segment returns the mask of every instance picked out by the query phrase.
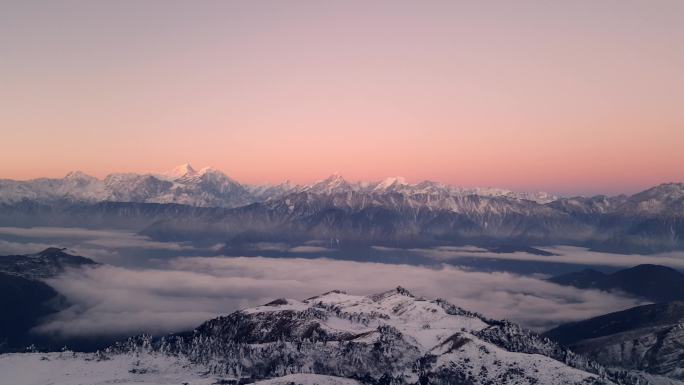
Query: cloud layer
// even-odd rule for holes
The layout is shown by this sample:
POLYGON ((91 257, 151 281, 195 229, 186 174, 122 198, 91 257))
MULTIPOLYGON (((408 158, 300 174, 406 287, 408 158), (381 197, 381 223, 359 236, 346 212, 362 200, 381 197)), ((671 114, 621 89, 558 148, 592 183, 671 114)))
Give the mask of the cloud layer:
MULTIPOLYGON (((159 252, 175 255, 196 250, 193 246, 185 243, 155 241, 147 237, 125 230, 103 229, 96 230, 81 228, 41 227, 22 228, 16 227, 0 227, 0 255, 34 253, 53 246, 65 247, 74 253, 92 258, 102 262, 113 263, 120 262, 124 259, 159 252)), ((138 263, 143 264, 145 258, 141 258, 138 263)))
POLYGON ((162 333, 190 329, 213 317, 282 297, 302 299, 334 289, 341 289, 353 294, 368 294, 380 292, 402 285, 419 295, 431 298, 442 297, 460 306, 494 318, 508 318, 530 328, 541 329, 563 322, 580 319, 638 305, 636 300, 609 293, 558 286, 535 278, 500 272, 494 273, 475 272, 448 265, 429 267, 317 259, 300 259, 228 257, 175 258, 167 263, 168 269, 136 270, 107 266, 70 272, 50 281, 51 285, 66 296, 73 305, 38 327, 36 331, 62 336, 126 335, 143 332, 162 333))
MULTIPOLYGON (((439 261, 453 261, 463 258, 473 258, 520 261, 530 261, 552 263, 560 263, 595 266, 630 267, 641 264, 658 264, 680 269, 684 267, 684 252, 676 251, 649 255, 637 254, 622 254, 593 251, 586 248, 570 246, 536 247, 541 250, 550 252, 555 255, 541 255, 525 252, 497 253, 473 246, 461 247, 448 247, 423 248, 409 249, 410 252, 439 261)), ((374 248, 383 251, 401 250, 402 249, 379 248, 374 248)))

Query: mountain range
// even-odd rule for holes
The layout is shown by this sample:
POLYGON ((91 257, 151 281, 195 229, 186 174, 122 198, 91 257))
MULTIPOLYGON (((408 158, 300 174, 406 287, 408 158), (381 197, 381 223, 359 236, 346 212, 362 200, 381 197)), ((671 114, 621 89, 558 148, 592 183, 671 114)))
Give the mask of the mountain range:
POLYGON ((71 173, 62 179, 39 179, 28 181, 0 180, 0 226, 59 226, 127 228, 159 240, 198 241, 235 245, 257 242, 295 242, 336 239, 342 246, 351 244, 411 246, 437 244, 511 245, 523 246, 568 244, 612 251, 647 252, 684 249, 684 183, 663 184, 630 196, 607 196, 559 198, 546 193, 519 193, 498 189, 466 189, 428 181, 410 184, 399 178, 389 178, 383 181, 350 183, 337 174, 311 185, 299 186, 288 183, 258 186, 243 185, 214 169, 207 168, 197 171, 187 164, 161 174, 112 174, 101 180, 79 173, 71 173))
POLYGON ((196 170, 189 164, 184 164, 166 172, 141 174, 129 173, 113 173, 101 180, 78 171, 68 173, 63 179, 42 178, 25 181, 0 180, 0 203, 15 203, 24 200, 30 200, 44 203, 64 201, 85 202, 115 201, 120 202, 175 203, 203 207, 235 207, 281 197, 294 193, 309 192, 315 194, 327 195, 352 192, 374 194, 397 193, 412 195, 421 194, 459 196, 475 195, 530 200, 541 203, 547 203, 557 199, 554 195, 542 192, 520 193, 498 188, 461 188, 428 181, 410 184, 400 177, 393 177, 377 182, 349 182, 336 173, 326 179, 306 185, 295 185, 288 181, 279 184, 243 185, 218 170, 208 167, 196 170))

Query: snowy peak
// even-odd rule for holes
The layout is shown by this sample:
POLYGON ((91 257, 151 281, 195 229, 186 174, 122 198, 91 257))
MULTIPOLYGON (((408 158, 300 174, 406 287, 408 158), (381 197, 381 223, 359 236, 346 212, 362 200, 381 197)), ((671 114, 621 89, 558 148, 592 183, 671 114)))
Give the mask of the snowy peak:
POLYGON ((231 178, 221 171, 212 167, 205 167, 200 170, 197 174, 200 178, 209 179, 220 182, 225 183, 230 183, 234 184, 239 185, 239 182, 231 178))
POLYGON ((395 190, 400 187, 408 185, 404 177, 388 177, 378 183, 373 189, 374 192, 385 192, 395 190))
POLYGON ((325 194, 344 193, 353 190, 353 186, 348 182, 339 174, 336 173, 323 180, 319 181, 307 186, 305 186, 304 190, 314 193, 319 194, 325 194))
POLYGON ((78 171, 72 171, 66 174, 64 178, 64 180, 74 180, 93 181, 97 181, 97 178, 96 178, 81 171, 76 170, 78 171))
POLYGON ((193 185, 207 189, 217 189, 223 192, 227 189, 243 189, 242 185, 233 179, 229 177, 221 171, 211 167, 205 167, 191 174, 187 174, 175 181, 184 184, 189 188, 193 185))
POLYGON ((684 183, 666 183, 654 187, 639 193, 633 195, 625 201, 624 208, 635 214, 642 215, 657 215, 662 214, 673 215, 671 214, 680 215, 684 214, 684 183))
POLYGON ((684 194, 684 183, 663 183, 637 194, 652 197, 657 197, 671 199, 676 199, 681 198, 684 194))
POLYGON ((190 163, 185 163, 174 168, 161 174, 162 175, 167 177, 171 179, 177 179, 188 176, 192 176, 196 174, 196 170, 192 167, 190 163))

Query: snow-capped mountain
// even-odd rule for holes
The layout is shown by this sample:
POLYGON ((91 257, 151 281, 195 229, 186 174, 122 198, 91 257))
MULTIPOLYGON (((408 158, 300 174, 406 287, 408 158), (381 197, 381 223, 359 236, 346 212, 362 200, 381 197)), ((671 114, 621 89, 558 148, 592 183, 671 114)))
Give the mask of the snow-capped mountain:
POLYGON ((207 167, 197 171, 188 164, 184 164, 164 173, 154 174, 116 173, 108 175, 103 181, 79 172, 73 172, 61 179, 52 179, 44 178, 26 181, 0 180, 0 203, 10 204, 25 201, 34 201, 42 203, 59 203, 63 202, 82 203, 92 203, 105 201, 122 202, 173 203, 207 207, 234 207, 254 202, 255 198, 239 183, 218 170, 207 167))
POLYGON ((196 172, 190 168, 191 171, 174 180, 174 184, 167 193, 150 199, 149 201, 157 203, 174 203, 187 204, 193 206, 230 207, 245 205, 254 201, 248 191, 239 183, 218 170, 208 167, 206 167, 196 172))
POLYGON ((68 173, 64 178, 60 179, 42 178, 25 181, 6 180, 6 179, 0 180, 0 202, 7 203, 13 203, 26 200, 35 201, 70 201, 95 202, 104 199, 106 195, 104 184, 98 179, 77 171, 68 173))
POLYGON ((107 200, 125 202, 146 202, 160 196, 167 194, 174 187, 174 183, 170 181, 158 178, 152 175, 143 175, 129 173, 125 174, 110 174, 104 180, 106 195, 102 200, 107 200))
POLYGON ((604 196, 560 198, 549 204, 554 207, 572 213, 595 214, 619 213, 625 215, 645 217, 665 215, 670 216, 684 216, 684 183, 665 183, 629 196, 621 195, 613 197, 604 196))
POLYGON ((243 185, 257 201, 265 201, 271 199, 275 199, 280 198, 288 194, 295 192, 298 186, 288 180, 279 184, 275 184, 247 185, 243 185))
POLYGON ((429 300, 415 297, 403 287, 376 295, 358 296, 334 291, 302 301, 291 299, 279 299, 265 305, 240 311, 208 321, 193 331, 153 340, 147 337, 133 338, 108 350, 108 355, 145 354, 165 354, 183 359, 207 369, 210 374, 223 377, 226 383, 244 383, 286 376, 316 374, 350 379, 366 384, 611 384, 610 376, 602 367, 551 342, 505 321, 492 321, 441 300, 429 300))
POLYGON ((158 174, 161 179, 166 179, 172 181, 181 178, 185 176, 192 176, 196 174, 196 170, 192 166, 190 163, 185 163, 165 172, 158 174))
POLYGON ((293 188, 291 192, 308 192, 321 195, 328 195, 352 192, 381 195, 393 193, 410 196, 427 195, 435 197, 464 197, 470 195, 486 197, 501 197, 520 200, 529 200, 543 205, 559 198, 546 192, 526 192, 520 193, 498 188, 465 188, 447 185, 430 181, 424 181, 413 184, 407 182, 405 178, 399 176, 386 178, 380 181, 370 182, 358 182, 354 183, 346 181, 340 174, 333 174, 332 176, 312 184, 293 188))
POLYGON ((654 187, 633 195, 624 203, 623 210, 639 215, 658 215, 666 213, 670 215, 684 215, 684 183, 666 183, 654 187))
POLYGON ((664 184, 631 196, 558 198, 546 204, 555 197, 542 193, 517 193, 500 189, 466 189, 429 181, 411 184, 398 176, 375 182, 350 182, 338 175, 307 185, 282 184, 257 186, 243 185, 215 169, 205 168, 198 171, 187 164, 162 174, 111 174, 101 181, 76 172, 63 179, 39 179, 23 182, 0 180, 0 226, 94 226, 123 228, 141 231, 159 240, 173 240, 220 242, 250 239, 254 242, 325 239, 378 244, 402 242, 436 243, 453 242, 472 244, 505 243, 520 245, 566 244, 603 248, 610 251, 647 252, 684 249, 684 184, 664 184))
POLYGON ((174 203, 205 207, 235 207, 257 202, 281 198, 288 194, 306 192, 319 195, 330 195, 343 193, 358 192, 380 195, 391 193, 397 193, 409 195, 460 196, 472 195, 530 200, 540 203, 546 203, 557 198, 544 192, 535 193, 518 193, 507 190, 486 188, 480 189, 466 189, 429 182, 410 184, 400 177, 395 177, 376 182, 349 182, 337 174, 308 185, 295 185, 289 182, 273 185, 243 185, 218 170, 208 167, 196 171, 190 164, 184 164, 165 172, 140 174, 130 173, 113 173, 100 180, 80 172, 73 172, 61 179, 52 179, 44 178, 26 181, 0 180, 0 203, 14 203, 26 200, 42 202, 98 202, 102 201, 164 203, 174 203))
POLYGON ((303 187, 298 190, 301 191, 305 191, 322 195, 329 195, 337 193, 345 193, 353 191, 359 191, 361 187, 360 184, 354 184, 347 182, 340 174, 334 174, 325 179, 303 187))
POLYGON ((573 215, 581 215, 586 216, 607 214, 616 210, 626 201, 627 197, 625 196, 610 197, 602 195, 591 197, 580 197, 560 198, 550 203, 550 206, 573 215))

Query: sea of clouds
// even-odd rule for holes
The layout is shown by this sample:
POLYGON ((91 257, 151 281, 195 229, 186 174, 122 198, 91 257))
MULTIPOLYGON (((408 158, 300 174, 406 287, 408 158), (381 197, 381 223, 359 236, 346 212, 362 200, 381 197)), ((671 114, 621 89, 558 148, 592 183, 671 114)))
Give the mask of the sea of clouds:
POLYGON ((449 265, 419 266, 318 259, 243 257, 193 257, 169 259, 165 269, 131 269, 106 265, 94 268, 74 270, 47 282, 68 299, 72 305, 37 327, 36 331, 62 337, 111 335, 126 335, 144 332, 157 334, 192 329, 205 320, 243 308, 262 304, 277 298, 303 299, 334 289, 344 290, 351 294, 366 295, 390 290, 399 285, 406 287, 416 295, 431 298, 444 298, 457 305, 493 318, 506 318, 533 329, 541 330, 563 322, 577 320, 638 305, 638 300, 617 294, 559 286, 531 276, 524 276, 503 272, 476 272, 449 265))
POLYGON ((660 264, 676 268, 684 268, 684 252, 675 252, 651 255, 606 253, 568 246, 543 247, 553 255, 539 255, 525 252, 497 253, 473 246, 408 249, 376 248, 380 256, 389 256, 395 252, 412 253, 432 262, 424 265, 387 263, 352 261, 319 257, 336 255, 317 242, 294 245, 267 243, 253 245, 254 249, 286 254, 295 251, 305 258, 280 258, 217 256, 221 247, 209 245, 203 249, 187 243, 161 242, 128 231, 41 227, 31 228, 0 227, 0 255, 36 252, 50 246, 62 246, 103 263, 98 267, 70 271, 47 282, 65 297, 70 305, 38 326, 36 332, 65 337, 86 336, 122 336, 145 332, 156 334, 188 330, 211 318, 283 297, 303 299, 334 289, 344 290, 352 294, 366 295, 386 291, 400 285, 425 298, 444 298, 457 305, 495 319, 506 318, 536 330, 543 330, 565 322, 578 320, 643 304, 638 300, 621 294, 559 286, 545 281, 545 275, 522 275, 509 272, 475 271, 459 265, 461 259, 473 259, 532 262, 624 268, 643 263, 660 264))

